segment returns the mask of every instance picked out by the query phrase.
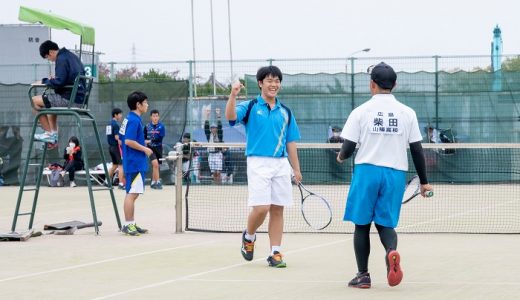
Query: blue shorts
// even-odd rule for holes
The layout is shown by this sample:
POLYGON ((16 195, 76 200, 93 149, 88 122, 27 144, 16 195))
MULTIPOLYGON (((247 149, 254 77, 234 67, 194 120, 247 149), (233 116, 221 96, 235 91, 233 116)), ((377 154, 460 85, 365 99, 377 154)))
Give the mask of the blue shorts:
POLYGON ((386 167, 381 167, 369 164, 360 164, 355 166, 352 181, 349 192, 344 217, 344 221, 351 221, 357 225, 366 225, 372 222, 387 227, 395 228, 398 223, 403 196, 406 182, 406 172, 386 167))

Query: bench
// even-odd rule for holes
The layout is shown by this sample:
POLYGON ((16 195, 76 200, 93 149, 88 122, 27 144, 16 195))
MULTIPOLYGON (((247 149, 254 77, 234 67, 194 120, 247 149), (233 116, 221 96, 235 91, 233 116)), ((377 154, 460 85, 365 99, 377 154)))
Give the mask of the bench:
MULTIPOLYGON (((90 169, 89 172, 90 178, 98 184, 100 185, 104 185, 104 178, 100 176, 104 176, 105 174, 104 170, 92 169, 90 169)), ((47 179, 49 186, 50 184, 50 176, 52 172, 53 171, 48 168, 44 168, 42 175, 45 175, 47 179)), ((86 177, 86 171, 84 170, 80 170, 75 172, 75 175, 78 175, 86 177)))

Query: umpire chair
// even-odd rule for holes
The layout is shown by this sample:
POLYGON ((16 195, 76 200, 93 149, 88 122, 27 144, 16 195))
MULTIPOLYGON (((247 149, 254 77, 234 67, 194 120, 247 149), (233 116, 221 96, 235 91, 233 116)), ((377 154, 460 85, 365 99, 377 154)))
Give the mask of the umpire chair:
MULTIPOLYGON (((79 131, 79 137, 80 145, 85 145, 84 140, 85 135, 84 123, 91 124, 96 137, 97 149, 102 161, 105 178, 109 179, 104 153, 101 145, 100 138, 95 119, 88 108, 88 101, 93 83, 93 77, 80 75, 76 78, 73 86, 68 86, 72 91, 68 107, 56 107, 40 109, 36 115, 33 123, 30 142, 23 174, 20 185, 16 207, 12 224, 11 231, 15 231, 17 223, 18 217, 24 215, 29 215, 30 217, 28 229, 32 229, 41 183, 47 150, 48 143, 45 142, 39 163, 31 164, 31 158, 34 148, 34 142, 41 142, 34 137, 38 124, 39 117, 43 115, 69 116, 74 118, 79 131), (34 194, 31 211, 21 213, 20 208, 24 192, 34 190, 34 194), (38 167, 35 187, 26 188, 26 181, 29 166, 34 166, 38 167), (80 107, 70 107, 75 100, 79 85, 84 83, 85 89, 85 95, 82 103, 80 107)), ((96 234, 99 234, 99 230, 94 198, 93 192, 105 190, 109 192, 117 222, 118 228, 121 228, 121 223, 111 181, 107 179, 107 185, 100 188, 93 189, 90 177, 90 167, 89 156, 86 147, 84 147, 83 157, 88 187, 91 210, 96 234)), ((38 88, 46 87, 41 85, 32 85, 28 93, 30 102, 32 107, 35 108, 32 99, 38 88)), ((44 93, 52 92, 52 89, 46 88, 44 93)))

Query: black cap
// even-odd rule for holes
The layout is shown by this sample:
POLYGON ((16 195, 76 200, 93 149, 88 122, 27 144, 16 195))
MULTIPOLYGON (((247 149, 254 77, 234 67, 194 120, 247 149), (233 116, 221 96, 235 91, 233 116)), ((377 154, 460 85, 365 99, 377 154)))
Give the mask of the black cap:
POLYGON ((385 89, 393 89, 396 82, 397 76, 395 72, 392 67, 383 62, 381 62, 373 67, 370 73, 372 79, 380 88, 385 89))
POLYGON ((335 132, 340 132, 343 130, 338 126, 334 126, 333 128, 332 126, 332 131, 335 132))
POLYGON ((189 138, 191 138, 191 134, 187 132, 185 133, 184 133, 182 137, 185 138, 191 139, 189 138))

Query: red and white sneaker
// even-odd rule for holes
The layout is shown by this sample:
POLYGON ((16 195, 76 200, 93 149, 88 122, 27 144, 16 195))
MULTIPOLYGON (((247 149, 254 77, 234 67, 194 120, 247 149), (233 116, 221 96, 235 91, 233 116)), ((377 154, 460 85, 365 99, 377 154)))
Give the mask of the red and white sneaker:
POLYGON ((401 270, 400 263, 400 257, 399 253, 395 250, 390 250, 387 254, 386 258, 388 271, 387 269, 387 276, 388 284, 393 287, 393 286, 397 286, 402 281, 403 275, 402 268, 401 270))

